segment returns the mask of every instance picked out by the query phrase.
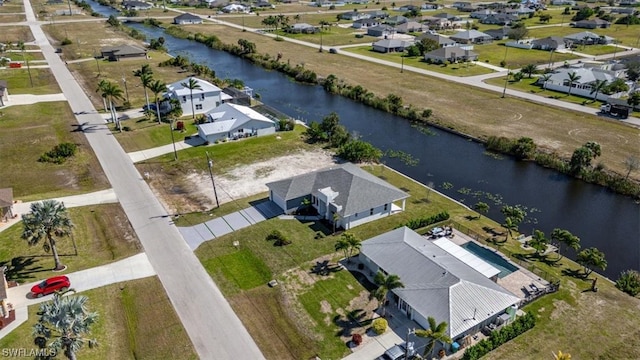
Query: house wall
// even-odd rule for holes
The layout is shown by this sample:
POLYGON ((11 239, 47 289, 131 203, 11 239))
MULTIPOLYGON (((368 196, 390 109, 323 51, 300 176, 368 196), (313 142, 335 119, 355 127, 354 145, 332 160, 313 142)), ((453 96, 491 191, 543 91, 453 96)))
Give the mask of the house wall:
MULTIPOLYGON (((218 106, 222 103, 221 98, 221 91, 212 91, 204 93, 200 92, 194 92, 193 99, 195 114, 201 114, 205 113, 214 108, 218 106), (202 94, 204 94, 204 99, 202 99, 202 94), (200 109, 198 109, 198 105, 200 105, 200 109)), ((179 100, 181 107, 183 111, 183 116, 192 115, 191 99, 189 94, 182 96, 177 96, 172 92, 171 97, 179 100)))
POLYGON ((366 211, 354 214, 346 217, 341 220, 343 227, 348 230, 356 226, 383 218, 391 214, 392 204, 390 203, 373 208, 373 215, 371 209, 366 211))
POLYGON ((282 198, 280 197, 272 191, 270 191, 269 194, 269 199, 277 205, 284 211, 286 212, 286 201, 282 198))
MULTIPOLYGON (((575 86, 579 86, 579 84, 574 84, 574 87, 571 90, 571 95, 581 96, 592 99, 595 94, 591 94, 591 90, 592 90, 590 86, 584 89, 576 87, 575 86)), ((547 82, 546 89, 553 90, 561 92, 568 93, 569 91, 569 87, 564 85, 547 82)), ((604 94, 600 92, 597 97, 598 100, 605 101, 609 98, 610 95, 604 94)))

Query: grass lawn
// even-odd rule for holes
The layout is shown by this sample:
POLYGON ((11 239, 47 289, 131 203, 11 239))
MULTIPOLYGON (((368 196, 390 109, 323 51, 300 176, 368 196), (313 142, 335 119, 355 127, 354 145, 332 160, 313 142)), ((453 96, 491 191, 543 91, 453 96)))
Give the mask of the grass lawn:
MULTIPOLYGON (((61 93, 61 91, 51 71, 45 68, 34 68, 30 69, 31 75, 30 79, 30 75, 25 65, 22 69, 8 69, 0 70, 0 77, 7 81, 8 87, 10 94, 32 94, 36 95, 61 93), (33 80, 33 86, 31 86, 31 80, 33 80)), ((11 54, 13 60, 22 60, 21 56, 17 54, 11 54)))
MULTIPOLYGON (((282 61, 290 60, 293 64, 304 63, 306 68, 314 71, 320 76, 325 77, 332 73, 348 84, 358 84, 379 96, 383 97, 391 93, 401 96, 404 104, 432 108, 433 120, 443 126, 453 128, 480 138, 485 138, 492 135, 517 139, 525 134, 543 148, 567 157, 578 147, 588 141, 598 141, 604 150, 600 160, 607 168, 626 175, 624 160, 631 153, 638 154, 638 148, 632 141, 620 142, 621 138, 631 140, 640 134, 640 130, 595 116, 586 115, 510 97, 502 99, 499 94, 418 74, 406 72, 399 74, 397 69, 334 54, 321 54, 315 49, 286 42, 268 41, 261 35, 221 26, 205 26, 196 31, 206 31, 213 33, 226 43, 236 43, 240 37, 256 43, 258 53, 283 54, 282 61), (522 114, 522 120, 514 121, 514 115, 522 114), (580 132, 570 131, 575 129, 585 129, 580 132), (475 106, 462 106, 471 103, 475 106)), ((496 64, 504 57, 504 50, 499 52, 496 64)), ((636 172, 632 176, 639 180, 640 173, 636 172)), ((558 61, 557 54, 554 53, 554 60, 558 61)), ((549 54, 545 52, 545 56, 548 62, 549 54)))
MULTIPOLYGON (((404 63, 405 65, 445 74, 456 76, 471 76, 492 73, 493 71, 488 68, 470 63, 463 63, 442 65, 436 64, 429 64, 421 59, 424 59, 421 57, 404 57, 404 63)), ((357 47, 341 49, 341 51, 346 51, 376 58, 393 62, 400 64, 403 62, 402 57, 402 53, 387 53, 385 54, 373 51, 371 46, 363 46, 361 47, 357 47)))
MULTIPOLYGON (((0 43, 10 43, 15 44, 19 41, 28 42, 34 41, 34 38, 28 26, 3 26, 0 35, 0 43)), ((5 8, 3 5, 0 9, 5 8)))
POLYGON ((493 42, 495 43, 474 46, 474 52, 479 53, 478 61, 487 62, 494 65, 498 65, 504 60, 506 55, 506 67, 513 69, 520 68, 528 64, 533 64, 540 65, 547 64, 552 60, 556 62, 580 58, 576 55, 553 52, 553 59, 550 52, 546 51, 530 49, 530 50, 504 46, 504 42, 493 42))
POLYGON ((26 20, 26 16, 22 14, 10 14, 0 13, 0 23, 8 23, 21 22, 26 20))
MULTIPOLYGON (((90 311, 98 312, 98 321, 92 326, 91 337, 97 339, 99 346, 93 349, 84 346, 78 353, 79 358, 90 359, 198 359, 194 349, 170 302, 164 293, 162 285, 156 276, 110 285, 80 293, 89 298, 87 305, 90 311)), ((0 341, 0 348, 33 348, 32 328, 37 321, 38 305, 29 306, 29 319, 0 341)))
MULTIPOLYGON (((69 209, 70 217, 75 226, 73 233, 73 239, 69 237, 57 240, 57 247, 61 262, 69 267, 66 272, 73 272, 113 262, 130 256, 140 252, 141 248, 136 236, 119 204, 105 204, 69 209), (79 255, 75 255, 73 244, 75 238, 79 255)), ((56 274, 50 270, 54 267, 53 257, 42 249, 43 242, 35 246, 29 246, 26 240, 21 239, 23 228, 21 221, 0 234, 0 261, 6 265, 10 265, 7 278, 23 283, 46 278, 56 274), (17 262, 12 265, 13 260, 17 262)))
POLYGON ((280 35, 320 45, 321 39, 323 47, 327 47, 354 44, 369 44, 379 39, 371 36, 367 36, 364 32, 352 28, 332 27, 328 29, 326 28, 322 31, 322 40, 321 38, 320 33, 312 34, 291 34, 278 30, 280 35), (356 34, 361 34, 365 36, 360 38, 356 37, 356 34))
POLYGON ((617 54, 624 55, 624 51, 627 49, 619 48, 609 45, 590 45, 588 46, 578 46, 574 51, 587 54, 596 56, 598 55, 611 54, 615 53, 617 54))
POLYGON ((90 147, 85 136, 79 132, 74 132, 75 118, 66 102, 49 102, 25 106, 12 106, 2 110, 3 115, 0 120, 0 187, 13 187, 14 197, 26 201, 78 194, 108 188, 108 182, 97 159, 90 147), (78 145, 78 150, 75 156, 62 165, 39 162, 40 156, 62 142, 72 142, 78 145))
MULTIPOLYGON (((3 6, 0 6, 0 13, 6 14, 17 13, 22 13, 24 12, 24 8, 22 3, 20 2, 8 2, 3 4, 3 6)), ((0 20, 2 20, 2 17, 0 17, 0 20)))
MULTIPOLYGON (((122 121, 122 127, 130 127, 130 131, 117 132, 114 124, 112 132, 123 148, 127 152, 137 151, 151 148, 171 143, 171 132, 169 123, 163 123, 159 124, 155 119, 140 118, 136 119, 126 120, 122 121)), ((186 117, 179 120, 183 122, 185 127, 185 132, 173 131, 173 135, 175 142, 182 142, 186 136, 197 134, 197 129, 191 117, 186 117)))

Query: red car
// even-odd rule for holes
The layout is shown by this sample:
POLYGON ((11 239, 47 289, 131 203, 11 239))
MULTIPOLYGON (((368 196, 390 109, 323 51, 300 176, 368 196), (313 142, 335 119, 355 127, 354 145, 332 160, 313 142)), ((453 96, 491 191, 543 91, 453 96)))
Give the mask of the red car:
POLYGON ((57 276, 47 279, 36 285, 31 288, 31 292, 33 296, 39 298, 45 295, 50 294, 59 290, 62 291, 69 289, 70 285, 70 281, 67 276, 61 275, 63 276, 57 276))

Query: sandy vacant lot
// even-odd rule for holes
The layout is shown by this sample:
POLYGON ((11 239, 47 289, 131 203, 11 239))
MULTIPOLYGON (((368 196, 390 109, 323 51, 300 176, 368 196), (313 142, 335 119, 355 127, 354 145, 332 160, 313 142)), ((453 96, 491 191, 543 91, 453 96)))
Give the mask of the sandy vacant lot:
MULTIPOLYGON (((235 168, 224 175, 215 177, 217 192, 220 204, 268 191, 265 184, 271 182, 317 170, 336 164, 334 157, 329 152, 322 150, 302 152, 282 157, 277 157, 269 160, 235 168)), ((210 176, 208 172, 186 174, 186 183, 190 184, 188 191, 190 197, 201 199, 198 205, 205 209, 192 208, 192 211, 208 209, 214 206, 215 202, 210 176)), ((172 212, 178 209, 167 209, 172 212)))

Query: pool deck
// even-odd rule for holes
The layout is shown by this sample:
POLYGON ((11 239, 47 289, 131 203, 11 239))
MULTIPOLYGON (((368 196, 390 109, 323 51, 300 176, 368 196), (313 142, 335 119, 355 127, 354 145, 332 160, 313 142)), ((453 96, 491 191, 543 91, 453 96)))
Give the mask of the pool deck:
POLYGON ((531 294, 527 293, 525 289, 532 284, 536 286, 538 289, 542 289, 549 285, 549 282, 545 280, 528 270, 509 260, 507 256, 494 249, 476 241, 469 236, 455 229, 455 226, 453 229, 453 237, 448 239, 457 245, 461 246, 471 241, 482 247, 487 249, 501 256, 506 261, 507 261, 518 269, 502 278, 498 278, 497 283, 516 296, 522 299, 528 298, 531 294))

